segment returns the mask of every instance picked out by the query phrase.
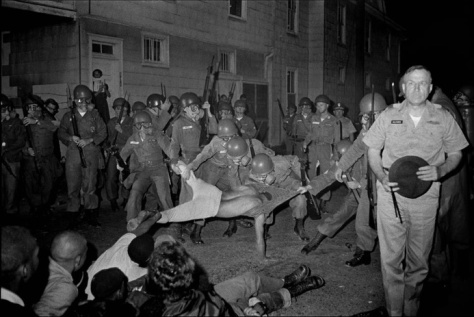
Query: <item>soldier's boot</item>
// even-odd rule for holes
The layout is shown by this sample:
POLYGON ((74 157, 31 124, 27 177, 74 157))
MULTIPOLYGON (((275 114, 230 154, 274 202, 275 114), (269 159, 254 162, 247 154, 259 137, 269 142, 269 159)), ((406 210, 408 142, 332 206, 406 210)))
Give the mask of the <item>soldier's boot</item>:
POLYGON ((224 237, 228 237, 230 238, 233 234, 237 232, 237 223, 236 219, 232 219, 228 221, 228 227, 224 233, 223 235, 224 237))
POLYGON ((283 288, 287 288, 291 286, 299 283, 306 279, 310 274, 310 268, 306 265, 300 265, 297 269, 288 275, 287 274, 284 278, 284 283, 283 288))
POLYGON ((89 225, 96 228, 101 228, 101 225, 99 221, 98 220, 98 213, 99 213, 98 209, 86 209, 85 212, 85 219, 88 225, 89 225))
POLYGON ((304 226, 304 219, 295 219, 294 233, 300 238, 300 240, 304 241, 306 242, 310 240, 308 236, 305 231, 304 226))
POLYGON ((252 228, 253 226, 253 224, 251 220, 245 219, 237 219, 236 221, 237 225, 243 228, 252 228))
POLYGON ((120 211, 118 210, 120 209, 116 200, 117 199, 111 199, 110 201, 111 209, 114 212, 120 211))
POLYGON ((318 231, 318 232, 314 238, 307 244, 305 245, 301 251, 301 253, 306 255, 313 251, 317 249, 322 241, 327 237, 326 235, 322 234, 318 231))
POLYGON ((200 225, 196 223, 194 223, 193 226, 193 230, 190 236, 191 241, 195 244, 202 244, 204 243, 202 239, 201 238, 201 231, 203 226, 200 225))
POLYGON ((315 275, 316 276, 311 276, 306 278, 306 279, 299 283, 291 286, 287 288, 292 298, 294 298, 308 291, 320 288, 320 287, 324 286, 325 282, 323 278, 319 276, 315 275))
POLYGON ((180 242, 184 244, 185 240, 182 235, 183 227, 184 226, 180 223, 171 223, 169 227, 169 230, 170 234, 175 240, 180 242))
POLYGON ((371 263, 371 258, 370 253, 369 251, 365 251, 358 248, 357 249, 353 258, 350 260, 345 262, 345 265, 351 267, 356 267, 363 264, 367 265, 371 263))

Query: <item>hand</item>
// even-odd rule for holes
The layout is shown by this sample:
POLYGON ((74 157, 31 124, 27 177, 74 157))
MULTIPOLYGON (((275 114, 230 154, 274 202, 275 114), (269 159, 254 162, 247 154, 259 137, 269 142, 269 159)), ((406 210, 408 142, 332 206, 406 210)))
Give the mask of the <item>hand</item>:
POLYGON ((31 125, 35 125, 37 122, 37 120, 29 117, 25 117, 23 120, 23 124, 26 126, 31 125))
POLYGON ((342 183, 343 181, 342 177, 342 173, 343 173, 341 168, 337 168, 337 170, 335 172, 335 177, 338 182, 342 183))
POLYGON ((172 164, 171 167, 174 173, 177 173, 175 174, 179 175, 181 174, 181 170, 178 168, 177 164, 172 164))
POLYGON ((307 152, 307 145, 305 144, 303 144, 303 148, 302 146, 303 150, 303 152, 307 152))
POLYGON ((92 139, 80 139, 77 143, 77 145, 81 147, 82 148, 83 148, 92 142, 92 139))
POLYGON ((396 182, 389 182, 388 175, 386 175, 381 182, 386 192, 390 192, 391 191, 395 192, 399 190, 398 183, 396 182))
POLYGON ((246 307, 244 310, 244 315, 247 316, 260 316, 260 314, 252 307, 246 307))
POLYGON ((439 168, 435 166, 431 165, 427 165, 427 166, 420 167, 416 173, 419 179, 425 181, 435 181, 439 179, 440 175, 439 168))
POLYGON ((239 131, 243 134, 245 134, 247 132, 243 129, 242 129, 239 131))
POLYGON ((75 144, 79 144, 78 143, 81 139, 77 136, 72 136, 72 140, 75 144))
POLYGON ((347 185, 350 189, 359 189, 361 186, 359 182, 355 181, 349 181, 348 180, 347 185))
POLYGON ((183 170, 182 169, 181 176, 182 176, 184 180, 188 180, 190 176, 190 173, 192 169, 192 167, 189 163, 187 166, 186 164, 183 170))
POLYGON ((119 169, 120 172, 124 170, 124 168, 123 168, 117 163, 116 167, 118 171, 119 169))
POLYGON ((206 101, 202 106, 203 109, 210 109, 210 105, 209 102, 206 101))
POLYGON ((166 99, 164 103, 161 106, 161 110, 164 111, 168 112, 171 106, 171 101, 170 103, 169 99, 166 99))
POLYGON ((27 149, 29 155, 31 156, 35 156, 35 151, 34 153, 33 147, 32 149, 31 147, 27 149))
POLYGON ((115 130, 119 132, 119 133, 123 133, 123 131, 121 126, 118 122, 115 126, 115 130))
POLYGON ((56 120, 53 120, 51 121, 55 127, 59 127, 60 125, 60 121, 56 120))
POLYGON ((302 186, 297 189, 297 190, 300 194, 304 194, 305 193, 309 190, 313 188, 309 185, 306 186, 302 186))

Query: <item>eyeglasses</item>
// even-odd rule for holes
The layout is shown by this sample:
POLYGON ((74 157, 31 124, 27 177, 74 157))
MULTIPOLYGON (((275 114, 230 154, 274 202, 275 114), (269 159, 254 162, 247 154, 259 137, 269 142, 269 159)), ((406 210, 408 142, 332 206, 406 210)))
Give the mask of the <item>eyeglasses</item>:
POLYGON ((423 81, 416 83, 412 81, 408 81, 406 84, 407 87, 410 88, 427 88, 429 85, 429 83, 425 81, 423 81))
POLYGON ((46 107, 49 111, 54 112, 58 112, 58 109, 56 107, 52 107, 48 106, 46 107))
POLYGON ((199 106, 197 105, 190 105, 188 108, 193 112, 195 112, 199 110, 199 106))
POLYGON ((91 100, 90 99, 82 98, 77 98, 79 99, 75 99, 73 100, 77 103, 83 104, 84 103, 89 104, 91 100))
POLYGON ((138 130, 139 130, 143 127, 146 128, 150 128, 152 127, 152 123, 150 122, 140 122, 135 124, 134 123, 134 127, 138 130))
POLYGON ((29 104, 28 107, 29 110, 33 110, 35 111, 39 109, 39 106, 36 104, 29 104))

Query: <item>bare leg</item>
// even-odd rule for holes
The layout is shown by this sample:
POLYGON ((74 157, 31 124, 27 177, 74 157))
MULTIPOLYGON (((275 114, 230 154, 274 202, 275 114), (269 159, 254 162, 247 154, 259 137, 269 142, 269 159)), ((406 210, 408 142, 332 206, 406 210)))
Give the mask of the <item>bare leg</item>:
POLYGON ((240 186, 238 187, 232 188, 231 190, 222 192, 221 201, 225 201, 244 196, 258 196, 259 192, 252 187, 246 186, 240 186))
POLYGON ((253 219, 255 219, 254 227, 255 225, 256 241, 256 245, 257 251, 259 255, 262 259, 266 259, 266 245, 264 237, 264 224, 266 216, 265 214, 261 214, 253 219))
POLYGON ((226 218, 231 218, 235 217, 240 216, 251 209, 262 204, 264 202, 256 195, 245 195, 247 196, 242 196, 227 200, 222 200, 217 213, 215 217, 226 218))

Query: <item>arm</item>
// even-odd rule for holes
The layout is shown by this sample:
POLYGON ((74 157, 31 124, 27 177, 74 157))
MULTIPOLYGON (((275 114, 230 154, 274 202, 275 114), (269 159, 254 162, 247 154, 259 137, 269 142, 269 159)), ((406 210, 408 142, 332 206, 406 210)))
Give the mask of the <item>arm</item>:
POLYGON ((191 170, 195 170, 204 162, 213 156, 218 152, 218 144, 219 140, 218 137, 213 137, 213 138, 210 143, 206 145, 203 149, 200 154, 198 154, 194 160, 188 165, 191 170))
POLYGON ((161 132, 157 132, 157 138, 159 146, 160 146, 165 154, 169 157, 170 157, 170 140, 167 135, 164 134, 160 131, 161 132))
POLYGON ((426 181, 436 181, 442 178, 457 167, 462 157, 462 151, 456 151, 447 154, 447 157, 444 163, 439 166, 428 165, 426 166, 420 167, 416 174, 417 174, 419 179, 426 181))
POLYGON ((95 117, 96 127, 96 132, 93 137, 93 142, 97 145, 98 145, 104 141, 107 137, 107 129, 105 124, 103 120, 100 116, 98 112, 95 113, 96 119, 95 117))
POLYGON ((58 129, 58 126, 54 124, 52 120, 48 118, 43 118, 45 119, 38 119, 37 125, 38 125, 49 131, 54 132, 58 129))
POLYGON ((373 148, 369 148, 368 153, 368 158, 370 167, 377 178, 383 186, 386 191, 389 192, 392 190, 397 192, 398 188, 398 183, 394 182, 389 182, 388 176, 383 169, 382 163, 382 159, 380 154, 380 150, 373 148))
POLYGON ((170 154, 169 156, 171 165, 175 165, 177 163, 179 156, 180 149, 181 129, 180 130, 181 125, 179 120, 173 124, 173 125, 171 141, 170 146, 170 154))
POLYGON ((122 149, 120 153, 120 155, 125 162, 131 154, 132 154, 134 150, 134 146, 130 143, 133 141, 134 141, 133 135, 130 137, 129 137, 126 143, 122 149))
POLYGON ((69 131, 71 126, 70 115, 69 113, 66 113, 62 118, 58 132, 58 136, 59 140, 65 145, 68 146, 69 144, 72 140, 72 136, 73 136, 69 131))
POLYGON ((209 134, 217 134, 218 132, 218 123, 215 116, 209 116, 209 121, 208 130, 209 134))

